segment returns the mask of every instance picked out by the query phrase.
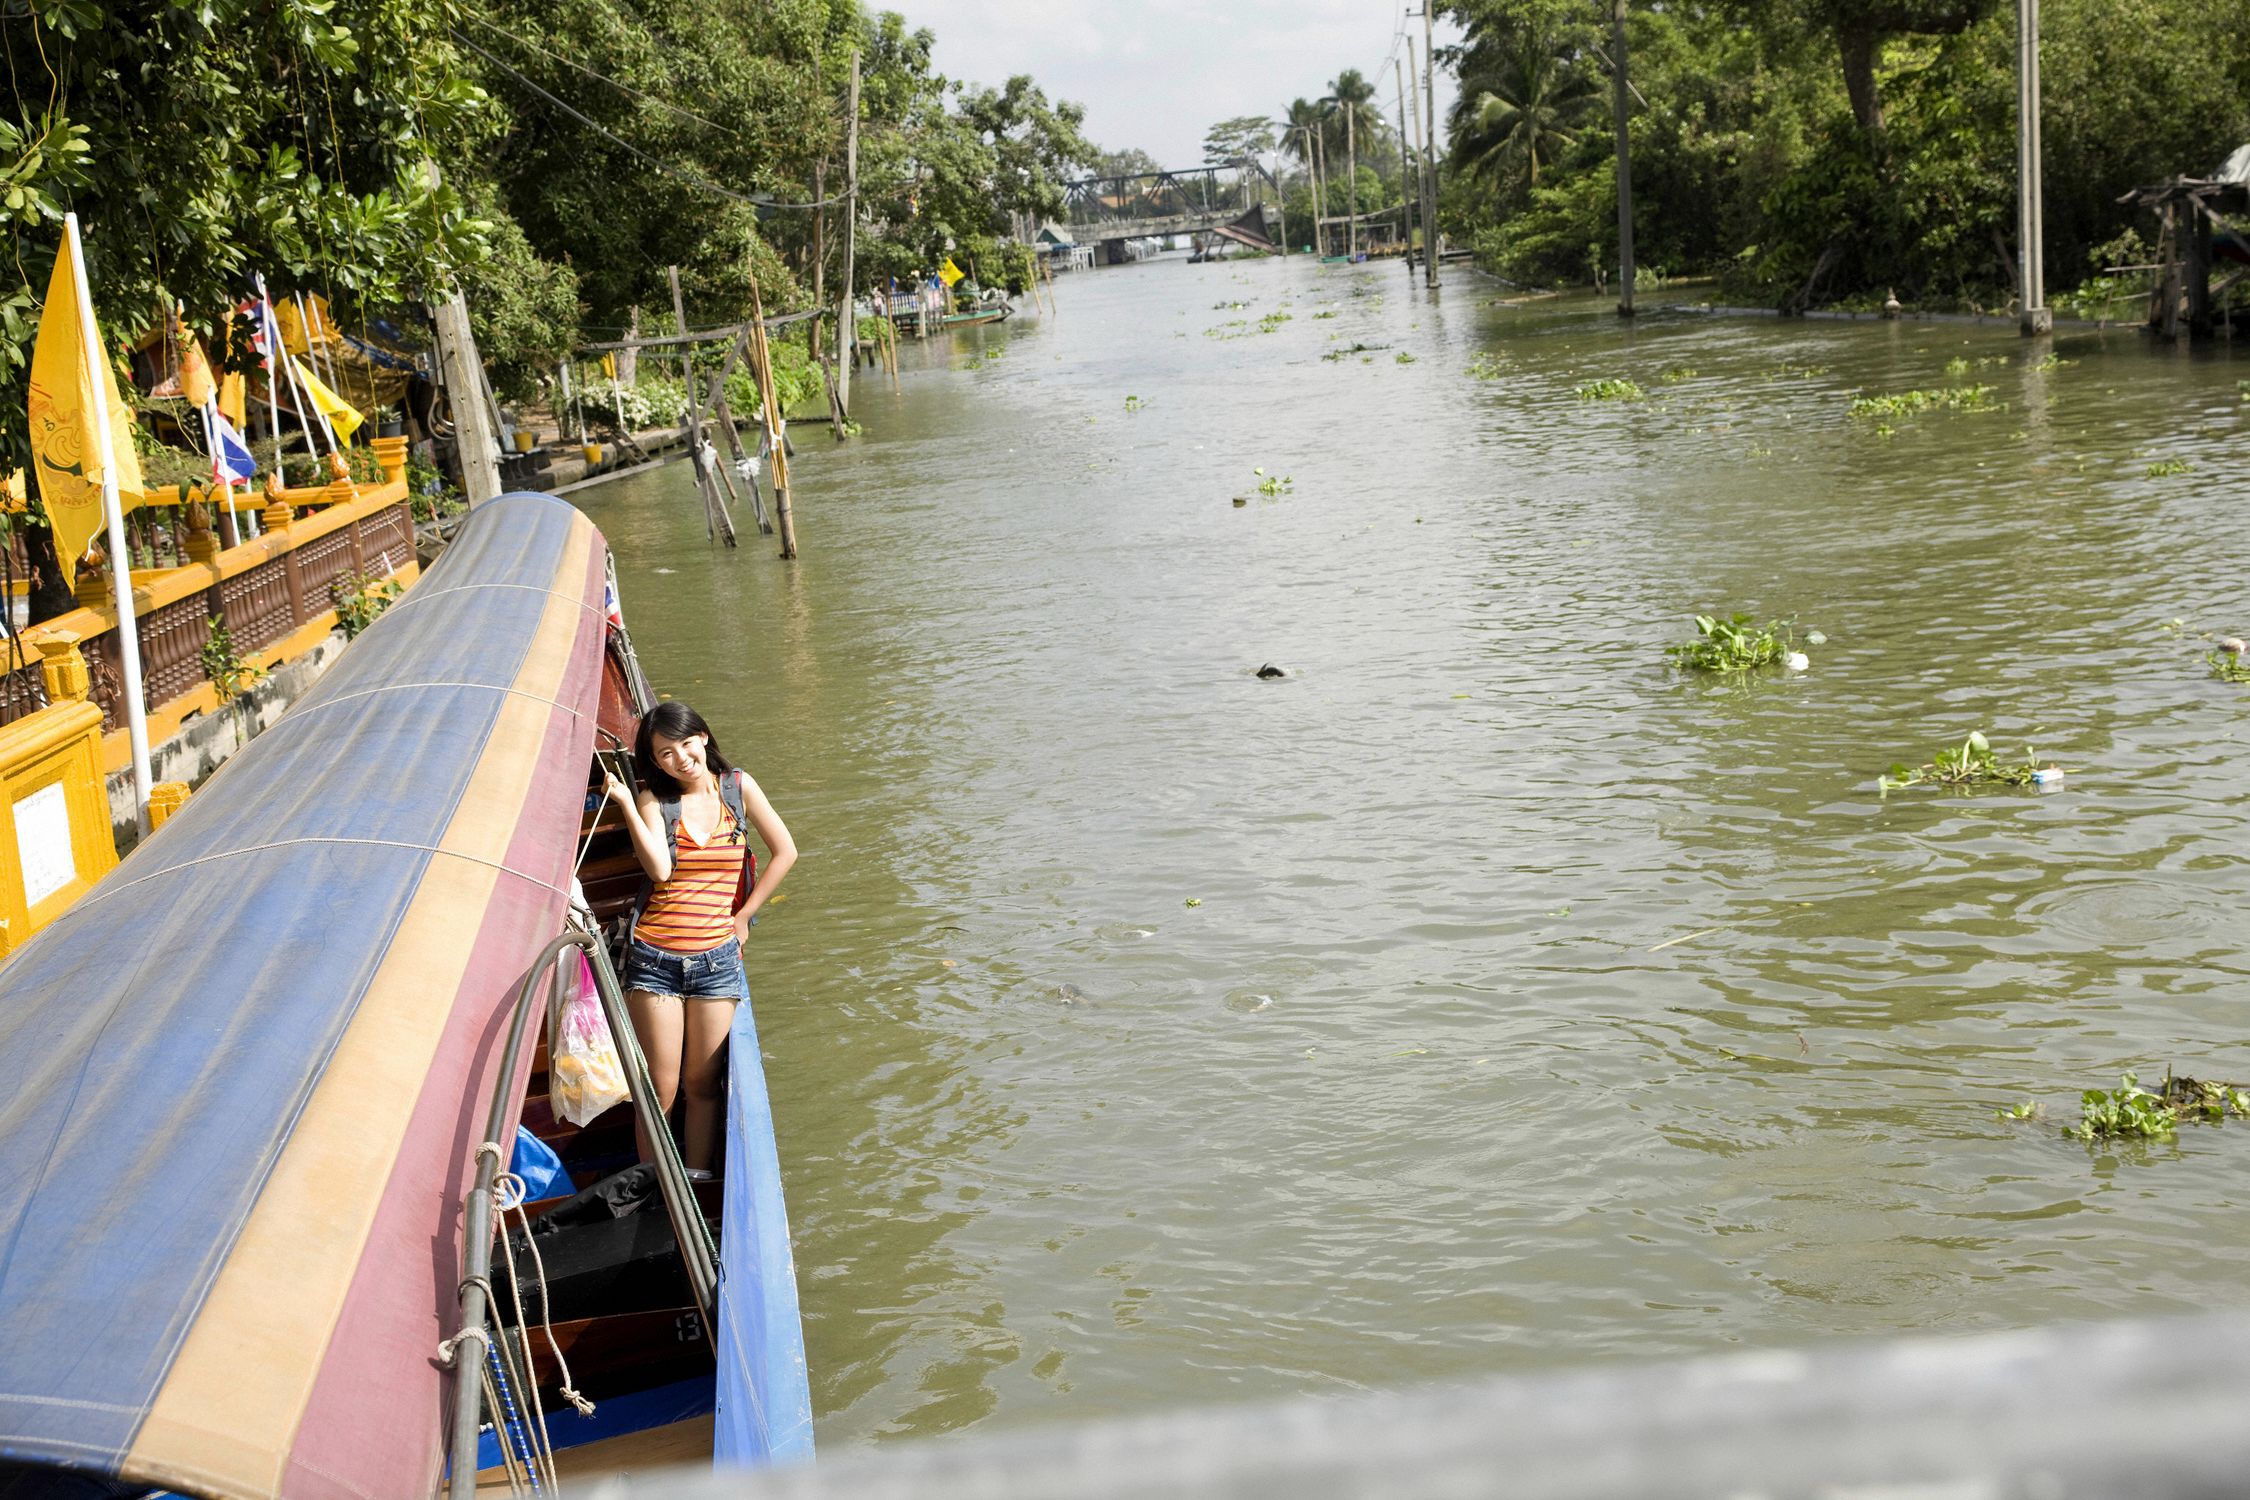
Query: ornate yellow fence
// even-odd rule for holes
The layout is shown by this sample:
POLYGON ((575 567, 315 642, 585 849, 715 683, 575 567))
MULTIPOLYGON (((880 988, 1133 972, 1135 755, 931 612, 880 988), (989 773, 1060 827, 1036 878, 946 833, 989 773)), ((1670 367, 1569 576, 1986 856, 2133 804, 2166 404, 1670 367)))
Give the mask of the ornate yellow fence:
MULTIPOLYGON (((148 498, 152 509, 172 509, 184 566, 134 572, 134 603, 151 744, 162 743, 191 718, 220 706, 200 659, 215 619, 223 622, 241 659, 268 670, 313 648, 335 628, 334 590, 354 576, 412 582, 418 575, 405 475, 405 438, 386 438, 373 445, 386 475, 382 484, 361 488, 348 483, 281 490, 256 507, 265 533, 223 550, 214 528, 214 503, 199 494, 159 491, 148 498)), ((81 580, 80 608, 26 630, 12 659, 0 662, 0 726, 33 716, 50 705, 49 680, 37 656, 46 641, 66 637, 83 654, 104 731, 103 768, 114 772, 128 764, 115 616, 104 577, 81 580)))

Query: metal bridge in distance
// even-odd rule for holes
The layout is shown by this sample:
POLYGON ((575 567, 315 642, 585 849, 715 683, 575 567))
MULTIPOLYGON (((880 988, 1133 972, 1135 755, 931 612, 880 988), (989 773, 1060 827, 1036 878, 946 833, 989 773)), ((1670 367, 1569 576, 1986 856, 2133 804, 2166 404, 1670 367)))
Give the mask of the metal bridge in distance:
POLYGON ((1079 240, 1101 243, 1105 259, 1114 265, 1125 259, 1125 241, 1189 233, 1215 234, 1258 249, 1277 249, 1261 188, 1276 185, 1273 175, 1252 160, 1233 164, 1154 173, 1082 179, 1065 185, 1067 223, 1079 240))

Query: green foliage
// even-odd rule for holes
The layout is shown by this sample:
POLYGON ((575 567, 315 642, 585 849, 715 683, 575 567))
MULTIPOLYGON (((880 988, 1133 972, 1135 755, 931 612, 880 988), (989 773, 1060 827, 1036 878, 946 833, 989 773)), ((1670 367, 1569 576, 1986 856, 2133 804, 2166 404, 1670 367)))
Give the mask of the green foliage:
POLYGON ((2226 682, 2238 684, 2250 684, 2250 658, 2243 653, 2229 650, 2223 646, 2206 654, 2204 659, 2213 677, 2226 682))
POLYGON ((466 497, 448 482, 441 470, 423 458, 419 451, 409 449, 407 469, 410 514, 416 522, 433 522, 461 512, 467 508, 466 497))
POLYGON ((209 633, 206 643, 198 650, 198 659, 208 679, 212 682, 222 703, 230 702, 268 676, 265 669, 248 662, 238 652, 223 617, 208 618, 209 633))
POLYGON ((2152 462, 2144 470, 2144 476, 2150 478, 2173 477, 2191 472, 2192 466, 2188 461, 2175 457, 2152 462))
POLYGON ((339 625, 348 640, 354 639, 404 593, 404 585, 394 579, 375 580, 356 573, 349 573, 331 583, 331 596, 339 625))
POLYGON ((1260 467, 1252 471, 1260 480, 1256 487, 1258 493, 1270 498, 1293 492, 1293 479, 1288 476, 1277 476, 1269 475, 1260 467))
MULTIPOLYGON (((2014 7, 1992 0, 1719 0, 1704 6, 1636 5, 1626 9, 1635 99, 1630 116, 1636 248, 1642 264, 1722 277, 1724 296, 1791 309, 1896 294, 1911 304, 1975 309, 2014 300, 2014 7)), ((2250 137, 2250 0, 2049 0, 2043 18, 2044 216, 2051 303, 2073 314, 2137 317, 2146 277, 2108 270, 2152 258, 2123 238, 2155 229, 2149 215, 2117 201, 2129 188, 2179 174, 2207 175, 2231 144, 2250 137)), ((1486 268, 1520 282, 1591 281, 1615 268, 1614 140, 1606 100, 1606 8, 1555 0, 1454 0, 1446 7, 1467 27, 1440 209, 1450 232, 1475 246, 1486 268)))
POLYGON ((2088 1089, 2082 1092, 2082 1116, 2079 1125, 2065 1129, 2064 1135, 2090 1143, 2103 1139, 2165 1140, 2174 1138, 2183 1119, 2218 1124, 2228 1115, 2250 1116, 2250 1095, 2234 1085, 2168 1075, 2156 1094, 2139 1088, 2136 1074, 2126 1072, 2117 1090, 2088 1089))
POLYGON ((1239 116, 1215 123, 1207 132, 1203 145, 1204 160, 1207 164, 1223 166, 1231 165, 1246 158, 1260 158, 1273 149, 1274 139, 1271 121, 1261 116, 1239 116))
POLYGON ((1914 390, 1878 396, 1854 397, 1849 413, 1856 418, 1889 421, 1933 410, 1986 411, 1995 409, 1992 386, 1980 385, 1914 390))
POLYGON ((1888 774, 1879 778, 1879 789, 1884 792, 1925 784, 1962 787, 1982 785, 2026 786, 2045 782, 2060 774, 2052 767, 2040 767, 2035 750, 2027 748, 2022 762, 1999 762, 1983 732, 1972 731, 1958 748, 1941 748, 1929 763, 1917 766, 1895 763, 1888 774))
POLYGON ((1759 624, 1752 615, 1739 613, 1727 617, 1695 616, 1698 640, 1668 646, 1665 651, 1678 669, 1725 675, 1739 674, 1783 663, 1795 648, 1793 622, 1774 620, 1759 624))
POLYGON ((13 95, 0 128, 0 218, 16 248, 17 286, 0 293, 0 470, 28 462, 26 368, 67 205, 79 213, 98 322, 109 341, 135 340, 165 308, 179 303, 215 358, 226 358, 218 331, 255 271, 264 271, 275 291, 320 290, 347 322, 449 284, 459 267, 484 258, 491 229, 452 188, 428 184, 424 163, 465 161, 491 125, 483 90, 463 71, 438 0, 206 0, 196 5, 152 5, 123 0, 72 0, 20 10, 8 20, 13 95))
POLYGON ((1624 378, 1605 378, 1580 384, 1575 393, 1580 402, 1599 401, 1637 401, 1645 398, 1646 391, 1634 381, 1624 378))

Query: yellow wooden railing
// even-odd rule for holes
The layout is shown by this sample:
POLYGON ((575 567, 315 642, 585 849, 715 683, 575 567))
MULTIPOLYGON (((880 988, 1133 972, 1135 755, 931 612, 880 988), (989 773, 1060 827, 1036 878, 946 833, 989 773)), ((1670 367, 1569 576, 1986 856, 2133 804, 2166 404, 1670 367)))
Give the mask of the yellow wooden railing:
MULTIPOLYGON (((419 577, 405 474, 405 438, 378 438, 373 446, 386 474, 383 483, 362 488, 345 481, 321 487, 268 490, 257 510, 265 532, 231 547, 220 547, 212 501, 199 492, 158 491, 147 503, 161 507, 183 506, 185 566, 134 572, 133 594, 151 744, 161 744, 192 718, 221 706, 200 658, 216 620, 223 621, 242 661, 268 671, 318 646, 337 626, 334 591, 356 576, 410 583, 419 577)), ((16 661, 0 660, 0 676, 0 726, 36 715, 50 703, 43 668, 26 655, 47 640, 67 636, 85 658, 91 681, 90 699, 103 713, 102 768, 115 772, 129 764, 113 605, 106 576, 95 573, 80 576, 80 607, 25 631, 16 661)))

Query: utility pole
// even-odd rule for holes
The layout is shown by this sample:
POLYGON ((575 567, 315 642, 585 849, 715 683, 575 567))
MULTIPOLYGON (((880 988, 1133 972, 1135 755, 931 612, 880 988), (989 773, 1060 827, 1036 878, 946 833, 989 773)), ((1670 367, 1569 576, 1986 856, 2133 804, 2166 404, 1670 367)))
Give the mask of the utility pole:
POLYGON ((1356 137, 1355 133, 1356 103, 1347 101, 1345 105, 1347 133, 1348 226, 1347 254, 1356 257, 1358 253, 1357 229, 1358 214, 1356 168, 1356 137))
POLYGON ((1423 212, 1429 256, 1425 268, 1425 287, 1434 290, 1440 286, 1437 230, 1437 171, 1435 151, 1434 99, 1434 56, 1433 3, 1427 0, 1421 12, 1426 26, 1423 59, 1423 78, 1420 102, 1423 114, 1423 212))
POLYGON ((1397 90, 1395 103, 1398 121, 1399 179, 1403 231, 1407 249, 1406 264, 1411 285, 1413 269, 1413 214, 1411 208, 1413 197, 1408 194, 1409 142, 1405 122, 1406 94, 1398 60, 1394 56, 1394 86, 1397 90))
POLYGON ((2043 254, 2043 209, 2039 40, 2039 0, 2017 0, 2018 82, 2019 252, 2021 259, 2021 332, 2028 337, 2052 332, 2052 313, 2044 301, 2043 254))
POLYGON ((1324 260, 1328 254, 1323 221, 1326 217, 1325 170, 1325 131, 1316 127, 1307 127, 1314 158, 1313 173, 1315 204, 1314 221, 1316 251, 1324 260))
POLYGON ((854 257, 857 202, 856 162, 859 131, 859 102, 861 78, 860 54, 856 48, 852 51, 851 74, 847 107, 847 135, 843 254, 839 299, 836 385, 840 409, 848 416, 851 370, 856 339, 856 319, 854 315, 854 257))
POLYGON ((1620 262, 1620 299, 1617 310, 1621 317, 1632 317, 1635 275, 1631 194, 1631 172, 1629 138, 1629 93, 1625 25, 1627 0, 1613 0, 1612 21, 1614 60, 1614 97, 1620 262))
MULTIPOLYGON (((481 362, 478 356, 464 296, 457 290, 431 308, 438 342, 439 374, 447 395, 456 429, 456 447, 466 499, 471 508, 498 497, 502 492, 497 431, 491 424, 481 362)), ((439 170, 434 162, 425 162, 425 178, 433 189, 439 185, 439 170)), ((273 355, 276 366, 284 362, 277 338, 273 355)), ((281 435, 277 426, 277 466, 281 435)))

